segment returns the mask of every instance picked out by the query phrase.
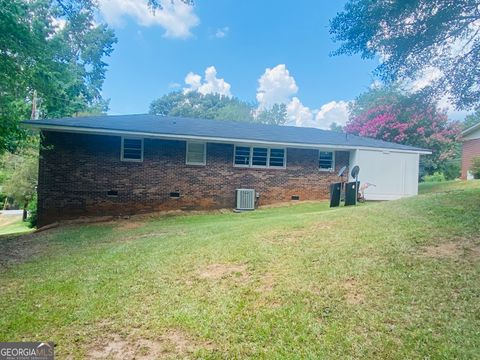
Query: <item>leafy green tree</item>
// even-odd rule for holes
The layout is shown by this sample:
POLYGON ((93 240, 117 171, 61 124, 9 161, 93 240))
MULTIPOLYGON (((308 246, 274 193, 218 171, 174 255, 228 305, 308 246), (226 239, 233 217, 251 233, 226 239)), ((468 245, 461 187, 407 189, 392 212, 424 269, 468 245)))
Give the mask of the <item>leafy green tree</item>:
POLYGON ((286 123, 286 106, 283 104, 275 104, 272 108, 257 112, 254 104, 242 101, 234 97, 231 98, 217 94, 208 94, 204 95, 194 91, 186 92, 179 91, 169 93, 151 102, 149 113, 159 115, 185 117, 221 120, 240 121, 253 122, 280 125, 286 123))
POLYGON ((27 214, 27 207, 36 195, 36 189, 38 174, 38 142, 35 142, 23 147, 16 154, 10 153, 3 154, 3 162, 8 176, 2 185, 2 192, 6 194, 9 197, 14 199, 24 210, 23 220, 26 220, 27 214))
POLYGON ((215 94, 209 94, 203 95, 197 92, 193 91, 185 93, 180 91, 167 94, 153 101, 150 106, 150 114, 198 118, 225 120, 252 121, 252 107, 251 105, 236 98, 231 98, 215 94))
POLYGON ((19 126, 19 121, 30 118, 31 110, 31 101, 33 94, 37 93, 39 113, 41 117, 57 117, 74 115, 96 107, 102 103, 101 90, 107 66, 103 59, 112 52, 115 39, 113 31, 104 24, 98 24, 95 17, 96 2, 92 0, 0 0, 0 153, 8 150, 13 151, 25 139, 26 133, 19 126))
POLYGON ((480 110, 478 110, 472 114, 467 115, 465 119, 462 124, 462 129, 464 130, 469 128, 479 123, 480 123, 480 110))
POLYGON ((287 120, 287 112, 285 104, 274 104, 270 109, 266 109, 259 112, 255 119, 255 122, 274 125, 284 125, 287 120))
POLYGON ((477 108, 480 104, 480 34, 477 23, 480 19, 479 0, 458 0, 452 1, 432 0, 385 1, 383 0, 348 0, 343 11, 330 21, 330 32, 335 41, 342 42, 335 54, 359 54, 364 58, 382 57, 382 61, 376 72, 386 81, 410 79, 417 79, 432 69, 438 69, 438 77, 424 90, 424 94, 440 96, 447 91, 458 108, 477 108))
POLYGON ((332 122, 329 127, 331 131, 343 133, 341 132, 344 132, 344 129, 342 125, 335 123, 337 122, 332 122))
POLYGON ((480 156, 476 156, 478 157, 474 157, 472 160, 471 168, 470 169, 475 179, 480 179, 480 156))

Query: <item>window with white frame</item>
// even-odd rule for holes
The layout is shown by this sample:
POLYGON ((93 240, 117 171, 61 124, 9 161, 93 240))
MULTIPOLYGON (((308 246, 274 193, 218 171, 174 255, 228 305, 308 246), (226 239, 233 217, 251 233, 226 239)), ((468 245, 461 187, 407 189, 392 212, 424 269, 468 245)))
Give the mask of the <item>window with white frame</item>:
POLYGON ((121 161, 134 161, 139 162, 143 161, 143 148, 144 146, 143 139, 139 138, 128 138, 122 137, 121 150, 121 161))
POLYGON ((285 168, 285 156, 286 152, 284 148, 274 148, 254 146, 242 146, 235 146, 234 153, 234 165, 237 167, 269 168, 285 168))
POLYGON ((243 167, 249 167, 250 165, 250 161, 251 149, 250 147, 242 146, 235 146, 234 163, 236 166, 243 167))
POLYGON ((330 151, 319 151, 319 169, 322 171, 333 171, 334 167, 334 152, 330 151))
POLYGON ((186 145, 186 164, 189 165, 206 165, 206 143, 196 142, 187 142, 186 145))

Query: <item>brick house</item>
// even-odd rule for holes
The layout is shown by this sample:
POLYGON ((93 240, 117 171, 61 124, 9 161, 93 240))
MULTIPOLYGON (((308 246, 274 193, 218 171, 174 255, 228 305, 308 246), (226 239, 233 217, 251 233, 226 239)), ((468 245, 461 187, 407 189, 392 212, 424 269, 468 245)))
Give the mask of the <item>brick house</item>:
POLYGON ((466 180, 467 179, 473 179, 473 175, 469 171, 474 157, 480 156, 480 123, 478 123, 468 128, 462 132, 462 161, 461 178, 466 180))
POLYGON ((259 205, 296 200, 315 200, 328 198, 329 184, 340 180, 337 173, 341 167, 357 165, 368 170, 360 180, 377 183, 370 195, 371 199, 389 199, 415 195, 417 191, 419 155, 430 153, 422 149, 319 129, 196 119, 178 118, 150 115, 125 115, 24 121, 26 125, 42 133, 38 187, 38 225, 42 226, 55 221, 83 216, 120 215, 176 209, 210 209, 235 207, 235 190, 239 188, 252 188, 259 196, 259 205))

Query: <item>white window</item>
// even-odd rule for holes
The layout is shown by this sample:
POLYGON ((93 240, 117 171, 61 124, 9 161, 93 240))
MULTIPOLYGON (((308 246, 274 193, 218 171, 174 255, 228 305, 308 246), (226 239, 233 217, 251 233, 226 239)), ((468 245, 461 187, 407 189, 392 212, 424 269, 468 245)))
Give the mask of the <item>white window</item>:
POLYGON ((122 137, 121 148, 121 161, 128 161, 143 162, 143 152, 144 144, 143 139, 137 138, 126 138, 122 137))
POLYGON ((319 151, 319 169, 322 171, 333 171, 334 169, 334 152, 330 151, 319 151))
POLYGON ((273 148, 253 146, 247 146, 239 145, 234 147, 234 166, 237 167, 269 168, 285 168, 285 158, 286 150, 283 148, 273 148))
POLYGON ((187 142, 186 145, 186 164, 189 165, 206 165, 206 143, 196 142, 187 142))

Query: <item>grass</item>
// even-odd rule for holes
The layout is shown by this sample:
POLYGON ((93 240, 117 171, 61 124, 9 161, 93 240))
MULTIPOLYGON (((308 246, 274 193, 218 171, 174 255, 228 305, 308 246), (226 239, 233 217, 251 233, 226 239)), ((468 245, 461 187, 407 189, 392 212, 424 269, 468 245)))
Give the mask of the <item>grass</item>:
POLYGON ((472 180, 466 181, 454 180, 449 181, 439 182, 423 182, 419 184, 419 194, 426 194, 436 192, 444 192, 460 190, 460 191, 470 189, 474 189, 479 187, 480 180, 472 180))
POLYGON ((33 231, 29 226, 27 222, 22 221, 21 216, 17 217, 18 216, 0 216, 0 235, 14 234, 25 233, 33 231))
POLYGON ((366 204, 357 207, 329 209, 326 203, 311 203, 259 210, 251 213, 178 216, 61 228, 19 238, 5 237, 0 240, 0 250, 6 257, 0 275, 0 341, 54 340, 58 358, 115 357, 115 351, 132 356, 187 358, 238 358, 413 359, 480 358, 480 220, 480 182, 441 185, 418 197, 391 202, 366 204))

